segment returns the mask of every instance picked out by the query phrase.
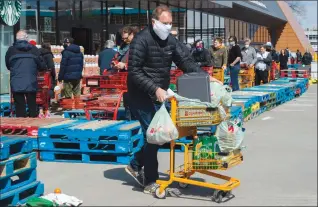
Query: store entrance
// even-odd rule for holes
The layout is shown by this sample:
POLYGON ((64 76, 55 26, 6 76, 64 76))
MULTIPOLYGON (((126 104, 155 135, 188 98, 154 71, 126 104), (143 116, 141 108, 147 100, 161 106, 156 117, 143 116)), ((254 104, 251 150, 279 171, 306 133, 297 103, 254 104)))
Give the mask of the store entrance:
POLYGON ((74 39, 74 43, 80 46, 83 46, 85 50, 85 54, 92 54, 92 30, 88 28, 79 28, 73 27, 72 30, 72 38, 74 39))

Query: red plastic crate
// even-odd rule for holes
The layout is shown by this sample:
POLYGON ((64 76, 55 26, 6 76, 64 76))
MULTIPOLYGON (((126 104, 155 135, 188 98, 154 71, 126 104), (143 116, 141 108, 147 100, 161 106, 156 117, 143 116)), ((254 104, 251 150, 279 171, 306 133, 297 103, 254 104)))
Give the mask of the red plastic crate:
POLYGON ((118 73, 102 75, 103 76, 97 76, 85 77, 85 81, 86 87, 96 88, 109 89, 113 88, 114 89, 120 89, 127 90, 127 77, 128 73, 126 72, 118 72, 118 73))
POLYGON ((65 120, 67 119, 59 118, 42 119, 38 118, 13 118, 1 117, 0 134, 0 135, 4 135, 8 136, 12 135, 16 136, 20 136, 37 137, 38 133, 38 128, 44 126, 60 122, 65 120))
POLYGON ((176 70, 170 70, 170 83, 172 84, 176 84, 177 80, 177 78, 183 75, 183 71, 179 69, 174 69, 176 70))

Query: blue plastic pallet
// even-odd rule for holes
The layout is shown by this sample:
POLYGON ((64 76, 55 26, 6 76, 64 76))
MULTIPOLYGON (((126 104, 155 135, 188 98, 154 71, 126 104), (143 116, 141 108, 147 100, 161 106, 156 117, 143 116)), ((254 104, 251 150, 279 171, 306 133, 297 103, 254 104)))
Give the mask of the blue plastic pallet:
POLYGON ((241 104, 244 105, 244 110, 250 107, 254 104, 256 104, 251 101, 252 100, 244 99, 233 99, 232 105, 236 106, 237 104, 237 106, 240 105, 241 107, 241 104))
POLYGON ((274 96, 277 101, 279 101, 283 98, 281 97, 284 96, 283 92, 279 89, 277 89, 265 86, 256 86, 258 87, 254 87, 252 88, 258 91, 273 93, 276 95, 274 96))
POLYGON ((235 99, 245 99, 249 100, 254 103, 259 102, 260 102, 261 97, 252 95, 232 95, 232 98, 235 99))
POLYGON ((33 148, 33 144, 30 138, 13 137, 1 136, 0 139, 0 160, 4 160, 9 158, 9 157, 21 154, 26 153, 32 152, 33 148))
POLYGON ((31 170, 24 171, 3 179, 0 179, 0 194, 3 194, 16 189, 32 183, 32 182, 36 181, 37 176, 36 171, 36 169, 29 169, 31 170))
POLYGON ((243 120, 243 116, 242 107, 240 106, 234 106, 230 107, 230 119, 232 120, 236 120, 238 119, 243 120))
MULTIPOLYGON (((73 110, 65 111, 63 112, 64 118, 77 119, 82 119, 86 120, 86 118, 85 111, 81 109, 77 110, 73 110)), ((117 120, 124 120, 125 118, 125 108, 121 107, 118 110, 117 120)), ((99 115, 102 116, 106 113, 103 111, 98 111, 92 110, 94 111, 90 111, 90 115, 91 117, 95 117, 99 115)))
POLYGON ((287 89, 286 91, 285 88, 275 86, 271 85, 263 85, 259 87, 261 88, 265 88, 271 90, 269 91, 273 91, 276 92, 276 96, 277 100, 280 100, 285 97, 287 93, 285 92, 289 90, 287 89))
POLYGON ((75 120, 78 122, 69 126, 63 125, 57 125, 53 127, 51 126, 41 127, 38 134, 39 138, 55 138, 73 140, 87 141, 110 140, 116 140, 123 141, 130 140, 134 136, 141 134, 141 128, 139 122, 135 121, 124 121, 102 120, 96 120, 92 121, 82 120, 75 120))
MULTIPOLYGON (((44 151, 40 151, 40 161, 57 162, 77 163, 98 164, 125 164, 125 165, 129 164, 132 159, 134 155, 134 154, 121 155, 117 155, 101 153, 85 153, 73 152, 67 153, 69 152, 60 152, 44 151)), ((140 150, 139 148, 138 151, 140 150)))
POLYGON ((38 197, 42 196, 44 192, 44 184, 40 183, 42 182, 37 181, 19 188, 0 195, 0 206, 2 207, 11 206, 15 206, 19 205, 24 204, 31 198, 38 197))
MULTIPOLYGON (((245 88, 240 91, 233 92, 235 93, 233 94, 242 95, 256 96, 258 97, 258 101, 256 102, 265 102, 270 99, 270 94, 265 92, 253 90, 249 88, 245 88)), ((252 88, 254 88, 253 86, 252 88)))
POLYGON ((7 160, 1 161, 0 164, 0 179, 3 179, 9 176, 14 175, 21 172, 31 169, 33 169, 37 167, 37 157, 36 152, 34 152, 27 154, 23 154, 12 157, 11 157, 7 160))
POLYGON ((74 152, 97 153, 104 153, 121 154, 125 154, 134 152, 136 148, 141 148, 144 143, 144 139, 142 134, 136 135, 138 136, 133 136, 131 140, 123 141, 77 141, 58 139, 43 138, 39 138, 39 151, 51 151, 70 152, 74 152))

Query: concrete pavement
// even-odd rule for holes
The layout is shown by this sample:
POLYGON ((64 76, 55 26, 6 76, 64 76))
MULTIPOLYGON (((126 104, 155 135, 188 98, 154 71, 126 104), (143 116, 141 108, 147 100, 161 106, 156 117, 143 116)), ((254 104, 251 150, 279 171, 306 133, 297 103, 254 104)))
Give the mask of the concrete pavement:
MULTIPOLYGON (((317 205, 317 85, 313 85, 302 97, 293 100, 268 112, 245 124, 246 132, 245 138, 244 163, 223 173, 241 179, 241 185, 233 191, 235 198, 223 204, 212 203, 210 197, 213 190, 190 186, 186 189, 181 189, 182 196, 171 196, 163 200, 159 200, 149 195, 143 194, 140 188, 136 187, 133 180, 125 173, 123 166, 113 165, 100 165, 38 162, 38 179, 45 184, 45 192, 50 193, 57 187, 61 188, 63 193, 74 196, 84 201, 83 205, 88 206, 120 206, 135 206, 139 205, 156 206, 189 206, 248 205, 252 206, 265 205, 287 205, 300 206, 317 205)), ((168 153, 159 153, 160 172, 164 172, 168 169, 169 159, 168 153)), ((206 176, 194 175, 198 179, 203 179, 209 182, 214 180, 206 176)), ((177 163, 182 163, 183 153, 177 153, 177 163)))

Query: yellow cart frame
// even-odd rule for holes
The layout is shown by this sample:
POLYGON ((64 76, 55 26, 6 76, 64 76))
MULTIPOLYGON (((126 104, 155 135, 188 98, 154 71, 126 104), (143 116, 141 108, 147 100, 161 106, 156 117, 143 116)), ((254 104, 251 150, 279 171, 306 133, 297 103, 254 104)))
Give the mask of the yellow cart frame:
MULTIPOLYGON (((183 188, 187 187, 187 185, 192 185, 214 189, 214 192, 212 196, 212 200, 218 203, 222 202, 223 197, 229 197, 232 190, 240 185, 240 181, 238 179, 215 173, 208 170, 196 170, 194 169, 188 170, 189 160, 188 154, 190 145, 188 144, 182 144, 185 150, 184 163, 184 169, 176 173, 175 160, 175 147, 177 144, 175 141, 171 141, 170 146, 170 170, 168 171, 169 175, 169 180, 157 180, 158 187, 155 192, 155 196, 162 199, 166 197, 167 193, 166 188, 174 182, 178 182, 180 187, 183 188), (216 184, 198 181, 190 179, 191 176, 196 173, 196 172, 227 181, 222 185, 216 184)), ((179 137, 190 136, 197 136, 197 127, 178 127, 177 122, 177 114, 178 108, 176 99, 172 98, 171 101, 171 118, 173 122, 177 127, 179 132, 179 137)), ((243 157, 239 157, 237 162, 232 165, 236 165, 242 162, 243 157)), ((224 168, 220 170, 227 170, 224 168)))

